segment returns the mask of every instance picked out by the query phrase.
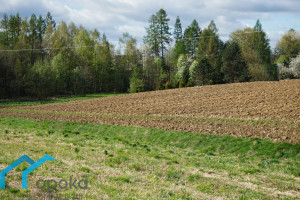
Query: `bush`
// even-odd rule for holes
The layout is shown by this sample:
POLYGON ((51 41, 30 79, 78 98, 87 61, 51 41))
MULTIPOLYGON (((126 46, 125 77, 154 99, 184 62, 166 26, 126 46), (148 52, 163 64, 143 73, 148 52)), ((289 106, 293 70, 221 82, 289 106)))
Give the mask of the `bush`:
POLYGON ((184 84, 181 80, 179 83, 179 88, 183 88, 184 86, 184 84))
POLYGON ((171 89, 172 88, 170 82, 168 80, 165 85, 165 89, 171 89))
POLYGON ((181 81, 185 84, 188 82, 189 76, 189 72, 188 63, 187 59, 185 55, 180 55, 177 62, 177 70, 178 70, 176 74, 181 81))
POLYGON ((294 78, 299 79, 300 77, 300 53, 298 56, 292 59, 291 60, 289 66, 287 67, 283 64, 280 65, 279 70, 279 79, 292 79, 294 78))
POLYGON ((279 79, 291 79, 293 78, 293 74, 291 69, 287 67, 283 66, 285 65, 280 65, 279 70, 279 79))
POLYGON ((56 76, 55 72, 50 64, 50 63, 45 62, 37 61, 34 65, 28 72, 25 77, 26 88, 28 93, 41 99, 55 94, 55 84, 56 76))
POLYGON ((295 58, 291 59, 291 61, 289 67, 291 71, 292 75, 293 73, 294 78, 300 78, 300 54, 295 58))
POLYGON ((144 90, 144 84, 142 80, 141 78, 140 80, 140 75, 138 69, 136 68, 135 67, 132 73, 132 75, 130 79, 130 87, 129 92, 132 93, 143 92, 144 90))

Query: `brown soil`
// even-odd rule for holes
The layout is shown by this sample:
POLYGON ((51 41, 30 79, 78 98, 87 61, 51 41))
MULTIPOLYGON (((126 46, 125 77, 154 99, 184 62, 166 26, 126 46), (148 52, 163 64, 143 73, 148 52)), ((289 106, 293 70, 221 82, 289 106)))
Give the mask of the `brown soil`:
POLYGON ((4 108, 0 109, 0 115, 25 117, 55 120, 63 120, 83 122, 128 125, 194 132, 200 132, 218 134, 225 134, 244 137, 258 137, 264 139, 270 139, 274 141, 282 141, 296 143, 300 143, 300 80, 285 80, 277 82, 262 82, 242 83, 197 87, 167 90, 115 96, 110 97, 44 105, 18 107, 11 109, 4 108))

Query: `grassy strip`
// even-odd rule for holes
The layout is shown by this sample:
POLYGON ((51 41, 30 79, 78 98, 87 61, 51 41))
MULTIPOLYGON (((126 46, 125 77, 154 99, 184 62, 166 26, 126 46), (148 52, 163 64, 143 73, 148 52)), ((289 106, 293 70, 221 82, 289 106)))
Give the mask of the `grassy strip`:
POLYGON ((110 93, 104 94, 106 93, 102 93, 98 94, 88 94, 84 96, 70 96, 64 97, 54 98, 39 100, 30 99, 26 99, 4 100, 0 100, 0 107, 7 107, 18 106, 37 105, 43 104, 58 103, 67 102, 71 101, 88 99, 105 97, 118 95, 122 94, 126 94, 124 93, 120 93, 114 94, 110 93))
POLYGON ((209 122, 220 123, 228 125, 237 125, 242 124, 256 126, 263 126, 268 125, 272 127, 276 127, 279 125, 286 125, 290 127, 293 127, 300 130, 300 122, 294 121, 281 120, 263 119, 244 119, 232 118, 210 117, 202 117, 180 116, 168 116, 162 115, 158 116, 154 115, 135 115, 113 114, 106 114, 90 113, 78 112, 48 111, 34 110, 14 109, 16 108, 10 109, 6 108, 0 110, 0 113, 10 112, 15 113, 27 113, 44 114, 48 114, 60 116, 77 116, 95 118, 95 117, 104 118, 137 119, 159 120, 160 119, 177 120, 194 121, 209 122))
MULTIPOLYGON (((0 117, 0 168, 9 165, 17 158, 25 153, 36 160, 47 153, 55 157, 59 162, 50 162, 37 169, 29 178, 29 185, 31 189, 27 190, 14 189, 16 183, 20 184, 21 176, 18 172, 23 171, 26 165, 20 166, 13 175, 7 177, 8 189, 3 194, 12 194, 33 193, 38 196, 38 191, 33 190, 35 182, 38 178, 47 179, 67 178, 71 175, 78 178, 83 177, 89 179, 90 189, 87 193, 90 199, 112 198, 117 199, 204 199, 220 197, 230 199, 297 199, 297 193, 300 183, 295 177, 300 175, 300 144, 276 143, 270 141, 257 139, 237 138, 226 136, 197 134, 174 131, 167 131, 148 128, 142 128, 55 121, 26 119, 7 117, 0 117), (258 187, 247 187, 243 185, 253 185, 258 187)), ((73 190, 59 190, 54 192, 66 194, 72 194, 73 190)))

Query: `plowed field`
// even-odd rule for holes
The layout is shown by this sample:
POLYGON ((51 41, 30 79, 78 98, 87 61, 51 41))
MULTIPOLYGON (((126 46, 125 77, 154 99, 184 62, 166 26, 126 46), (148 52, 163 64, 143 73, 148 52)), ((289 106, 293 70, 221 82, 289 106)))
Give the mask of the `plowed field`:
POLYGON ((122 95, 110 97, 52 104, 6 108, 0 108, 0 115, 7 116, 13 116, 54 120, 61 120, 94 123, 99 123, 125 125, 157 128, 162 129, 195 132, 201 132, 211 134, 224 134, 243 137, 256 137, 264 139, 270 139, 274 141, 282 141, 296 143, 300 143, 300 80, 285 80, 277 82, 262 82, 242 83, 175 89, 142 93, 122 95))

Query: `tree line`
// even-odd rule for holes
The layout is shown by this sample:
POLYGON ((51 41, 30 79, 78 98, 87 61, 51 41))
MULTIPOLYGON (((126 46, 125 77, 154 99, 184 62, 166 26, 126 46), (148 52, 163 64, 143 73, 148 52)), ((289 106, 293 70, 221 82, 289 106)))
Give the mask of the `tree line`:
POLYGON ((253 81, 277 80, 280 78, 299 78, 296 57, 300 50, 300 40, 299 33, 294 30, 287 32, 278 43, 274 52, 271 51, 269 40, 266 35, 259 20, 258 20, 253 28, 247 28, 231 33, 229 40, 224 43, 219 37, 217 26, 213 21, 204 29, 200 28, 197 21, 193 20, 191 24, 183 30, 179 17, 177 17, 172 33, 169 24, 170 20, 165 10, 161 9, 150 17, 142 45, 138 48, 137 39, 125 32, 119 40, 119 47, 115 47, 107 39, 105 33, 101 34, 97 29, 89 30, 81 26, 77 26, 73 23, 67 24, 63 21, 57 25, 49 11, 45 17, 33 14, 29 17, 20 18, 19 14, 8 16, 4 14, 0 26, 0 98, 22 97, 26 96, 42 98, 57 95, 111 92, 137 92, 203 85, 253 81), (278 62, 281 66, 278 72, 278 62), (290 63, 293 63, 294 67, 290 67, 290 63))

